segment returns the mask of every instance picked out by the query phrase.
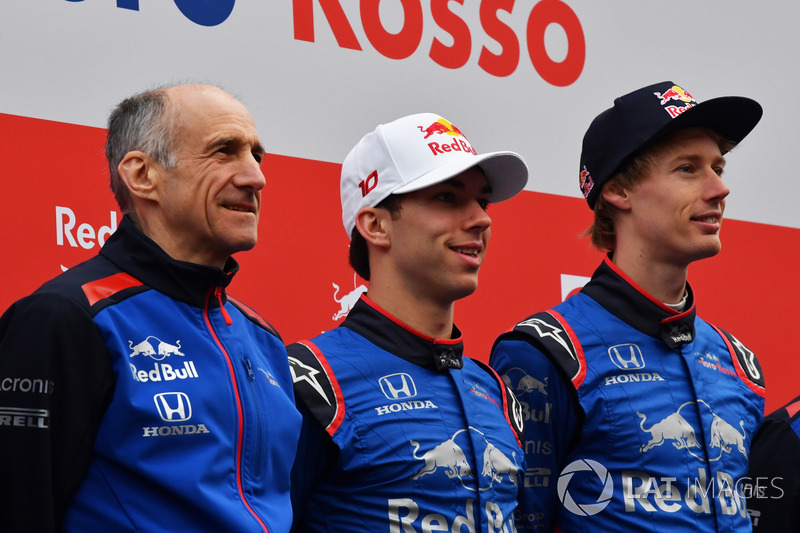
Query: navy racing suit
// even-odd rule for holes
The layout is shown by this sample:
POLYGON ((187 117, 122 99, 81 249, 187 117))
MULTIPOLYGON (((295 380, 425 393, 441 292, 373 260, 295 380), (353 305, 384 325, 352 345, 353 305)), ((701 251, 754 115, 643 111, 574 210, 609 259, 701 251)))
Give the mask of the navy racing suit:
POLYGON ((690 286, 686 311, 677 312, 647 294, 606 258, 582 291, 548 311, 529 317, 498 338, 489 362, 513 388, 523 406, 525 422, 524 446, 527 468, 517 526, 520 530, 551 531, 557 524, 563 532, 644 531, 677 533, 702 531, 735 532, 751 530, 741 485, 746 476, 750 444, 762 420, 764 392, 761 370, 754 354, 734 337, 697 317, 690 286))
POLYGON ((523 465, 518 436, 521 431, 520 410, 514 396, 490 368, 462 355, 463 343, 455 327, 453 339, 434 339, 408 328, 363 295, 340 326, 313 339, 288 346, 298 405, 306 414, 292 490, 299 502, 297 531, 334 532, 353 531, 386 532, 461 531, 484 532, 514 532, 513 516, 523 465))
POLYGON ((796 397, 785 405, 766 416, 753 441, 750 457, 748 508, 753 524, 753 531, 757 533, 800 533, 800 397, 796 397))

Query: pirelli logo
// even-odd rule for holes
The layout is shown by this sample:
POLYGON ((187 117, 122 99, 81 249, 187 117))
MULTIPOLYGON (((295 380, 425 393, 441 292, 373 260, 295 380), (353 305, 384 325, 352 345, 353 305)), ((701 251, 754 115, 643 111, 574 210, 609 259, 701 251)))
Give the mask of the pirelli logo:
POLYGON ((49 429, 49 410, 45 409, 20 408, 16 407, 0 407, 0 426, 13 427, 18 427, 42 429, 49 429))

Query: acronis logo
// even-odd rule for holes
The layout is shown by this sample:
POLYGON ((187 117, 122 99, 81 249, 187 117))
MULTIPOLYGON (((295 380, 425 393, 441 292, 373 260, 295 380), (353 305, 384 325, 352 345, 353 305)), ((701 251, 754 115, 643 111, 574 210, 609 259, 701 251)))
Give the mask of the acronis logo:
MULTIPOLYGON (((203 26, 216 26, 227 20, 234 8, 235 0, 216 0, 213 2, 199 2, 195 0, 173 0, 176 6, 185 17, 196 24, 203 26)), ((117 0, 116 4, 118 8, 127 9, 135 11, 139 11, 139 0, 117 0)), ((66 0, 70 2, 82 2, 85 0, 66 0)))

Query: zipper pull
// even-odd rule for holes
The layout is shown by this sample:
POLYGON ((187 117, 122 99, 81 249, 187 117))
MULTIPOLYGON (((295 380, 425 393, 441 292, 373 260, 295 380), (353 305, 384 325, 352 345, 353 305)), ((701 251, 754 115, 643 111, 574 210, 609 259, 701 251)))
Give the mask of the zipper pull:
POLYGON ((221 299, 222 293, 222 287, 215 287, 215 295, 218 299, 221 312, 225 322, 228 326, 232 325, 232 319, 223 306, 222 297, 221 299))
POLYGON ((249 359, 250 358, 244 358, 243 361, 245 367, 250 381, 254 381, 256 376, 255 375, 253 371, 251 363, 249 359))

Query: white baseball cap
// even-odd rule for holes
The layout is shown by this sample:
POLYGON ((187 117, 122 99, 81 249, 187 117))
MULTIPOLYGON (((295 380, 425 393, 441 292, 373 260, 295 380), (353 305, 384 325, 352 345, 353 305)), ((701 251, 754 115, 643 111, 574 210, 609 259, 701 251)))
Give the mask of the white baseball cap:
POLYGON ((357 213, 365 207, 374 207, 391 194, 402 194, 422 189, 445 181, 477 165, 482 169, 492 190, 489 202, 496 203, 509 199, 521 191, 528 181, 528 168, 523 158, 514 152, 502 151, 478 154, 460 130, 441 116, 430 113, 421 113, 403 117, 386 124, 382 124, 362 138, 343 161, 340 186, 343 224, 349 237, 352 233, 357 213))

